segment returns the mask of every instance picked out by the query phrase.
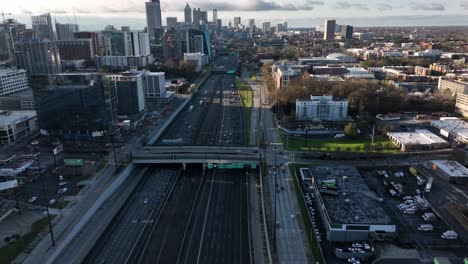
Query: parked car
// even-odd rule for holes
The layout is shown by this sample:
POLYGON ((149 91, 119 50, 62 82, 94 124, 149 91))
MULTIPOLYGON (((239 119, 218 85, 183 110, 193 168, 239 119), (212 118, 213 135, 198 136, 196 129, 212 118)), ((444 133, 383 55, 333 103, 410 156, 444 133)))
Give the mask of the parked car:
POLYGON ((34 196, 32 197, 27 201, 30 203, 32 203, 38 199, 36 198, 38 197, 34 196))
POLYGON ((56 199, 52 199, 49 201, 49 205, 51 205, 55 204, 57 200, 56 199))

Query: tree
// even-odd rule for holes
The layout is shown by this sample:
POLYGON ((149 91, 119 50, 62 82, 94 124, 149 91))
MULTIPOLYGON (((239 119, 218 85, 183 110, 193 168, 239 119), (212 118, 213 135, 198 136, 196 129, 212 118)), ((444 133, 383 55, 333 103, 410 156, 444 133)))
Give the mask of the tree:
POLYGON ((347 138, 354 139, 358 137, 357 127, 355 123, 348 123, 345 127, 344 132, 347 138))

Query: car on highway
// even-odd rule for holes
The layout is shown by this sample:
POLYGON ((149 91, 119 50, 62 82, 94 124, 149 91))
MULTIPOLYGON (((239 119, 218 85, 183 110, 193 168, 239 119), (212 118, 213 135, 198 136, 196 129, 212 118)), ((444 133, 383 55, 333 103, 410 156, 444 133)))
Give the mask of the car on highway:
POLYGON ((59 189, 57 193, 60 194, 64 194, 69 190, 66 188, 62 188, 60 189, 59 189))
POLYGON ((56 199, 52 199, 48 201, 50 202, 47 204, 51 205, 55 204, 57 200, 56 199))
POLYGON ((59 186, 63 186, 69 183, 67 182, 59 182, 59 186))
POLYGON ((295 219, 295 215, 293 214, 291 214, 291 219, 295 220, 293 219, 295 219))
POLYGON ((59 181, 63 181, 64 179, 62 175, 59 176, 59 181))
POLYGON ((143 201, 144 204, 148 203, 148 198, 145 198, 143 201))
POLYGON ((34 196, 32 197, 27 201, 30 203, 32 203, 37 200, 38 197, 34 196))
POLYGON ((33 140, 30 144, 34 146, 35 146, 39 144, 39 141, 37 140, 33 140))

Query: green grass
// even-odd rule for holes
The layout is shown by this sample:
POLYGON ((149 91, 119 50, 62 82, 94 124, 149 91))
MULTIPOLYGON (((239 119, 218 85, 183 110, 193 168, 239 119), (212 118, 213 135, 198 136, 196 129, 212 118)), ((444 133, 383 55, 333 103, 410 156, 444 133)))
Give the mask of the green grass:
MULTIPOLYGON (((366 149, 366 143, 369 147, 372 141, 369 139, 359 139, 353 140, 344 138, 342 139, 318 139, 308 140, 306 147, 304 138, 289 137, 289 141, 286 136, 282 136, 282 140, 284 144, 288 150, 303 151, 329 151, 352 152, 369 152, 369 149, 366 149)), ((398 147, 397 147, 387 138, 375 138, 373 151, 378 152, 394 153, 399 151, 398 147)))
POLYGON ((314 259, 317 262, 321 263, 325 263, 323 256, 319 248, 319 244, 314 235, 312 235, 313 231, 312 224, 310 220, 309 213, 303 197, 302 191, 300 187, 296 173, 296 168, 293 164, 289 164, 289 168, 292 179, 293 178, 296 196, 298 201, 301 212, 301 214, 305 228, 306 233, 314 259))
POLYGON ((249 85, 243 80, 237 77, 236 81, 237 89, 238 89, 243 107, 244 115, 244 121, 246 132, 246 136, 247 144, 251 143, 250 142, 250 132, 251 120, 253 101, 253 94, 250 85, 249 85))
POLYGON ((48 221, 47 217, 45 217, 31 224, 31 231, 23 236, 12 244, 8 244, 0 248, 0 255, 1 263, 10 263, 29 245, 42 230, 47 227, 48 221))

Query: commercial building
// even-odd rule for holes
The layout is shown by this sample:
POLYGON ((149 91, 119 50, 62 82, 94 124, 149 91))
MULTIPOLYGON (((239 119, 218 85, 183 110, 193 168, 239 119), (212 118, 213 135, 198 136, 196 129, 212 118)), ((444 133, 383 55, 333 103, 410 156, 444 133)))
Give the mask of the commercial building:
POLYGON ((335 58, 317 57, 303 57, 298 60, 300 65, 306 65, 310 67, 317 66, 324 66, 336 64, 340 64, 340 62, 339 60, 335 58))
POLYGON ((35 104, 35 100, 33 94, 32 89, 28 89, 17 92, 4 96, 0 96, 0 109, 5 110, 17 111, 26 110, 34 110, 36 109, 35 104))
POLYGON ((75 32, 74 34, 74 38, 77 39, 91 39, 93 49, 93 53, 96 55, 100 55, 101 54, 100 52, 99 35, 97 32, 81 31, 79 32, 75 32))
POLYGON ((234 28, 238 29, 240 24, 241 24, 241 17, 234 17, 234 28))
POLYGON ((55 23, 56 30, 57 36, 57 40, 69 40, 74 39, 74 33, 79 31, 79 25, 75 24, 63 24, 56 22, 55 23))
POLYGON ((125 36, 124 32, 112 29, 108 29, 100 32, 100 46, 101 50, 99 54, 102 54, 102 56, 124 56, 126 55, 125 44, 125 36))
POLYGON ((161 9, 159 0, 149 0, 151 1, 145 3, 146 8, 147 30, 149 34, 149 39, 152 43, 156 41, 155 36, 155 31, 161 29, 162 27, 161 9))
POLYGON ((192 23, 192 10, 189 5, 188 3, 187 3, 184 9, 184 22, 188 23, 192 23))
POLYGON ((177 17, 167 17, 166 20, 167 27, 174 28, 178 27, 177 26, 177 17))
POLYGON ((375 240, 383 240, 392 239, 396 232, 396 225, 381 206, 376 197, 378 196, 370 190, 359 173, 355 168, 351 167, 337 166, 339 167, 327 167, 301 168, 301 176, 307 172, 312 175, 311 182, 312 189, 315 193, 317 206, 325 227, 327 240, 333 242, 349 242, 375 240))
POLYGON ((342 25, 340 34, 341 36, 342 37, 346 39, 352 39, 353 35, 353 33, 354 27, 349 25, 342 25))
POLYGON ((271 23, 269 22, 263 22, 262 25, 262 29, 264 33, 268 33, 267 32, 269 33, 271 30, 271 23))
POLYGON ((143 73, 139 72, 127 72, 117 75, 111 75, 107 76, 111 81, 115 83, 116 96, 117 102, 117 114, 120 116, 125 116, 133 120, 139 120, 143 115, 146 108, 145 101, 145 93, 143 85, 143 73))
POLYGON ((439 120, 433 121, 431 123, 432 126, 440 130, 440 134, 445 137, 450 138, 462 143, 468 143, 468 123, 463 120, 456 118, 446 117, 445 119, 444 117, 439 120))
POLYGON ((468 94, 462 93, 457 93, 456 96, 455 112, 456 112, 463 115, 464 117, 468 117, 468 94))
POLYGON ((51 18, 50 13, 46 13, 38 16, 31 16, 32 22, 32 27, 37 33, 37 37, 40 38, 46 38, 50 40, 55 40, 54 35, 53 26, 51 18))
POLYGON ((329 41, 334 40, 335 36, 336 20, 333 20, 327 19, 326 18, 324 26, 325 25, 324 39, 325 41, 329 41))
POLYGON ((99 74, 93 73, 62 73, 54 76, 55 82, 45 90, 39 89, 34 90, 34 95, 36 99, 36 106, 39 124, 40 129, 46 130, 49 136, 61 138, 63 140, 88 140, 93 139, 92 132, 101 132, 105 134, 114 134, 115 130, 117 104, 116 103, 116 93, 114 84, 99 74))
POLYGON ((218 11, 217 9, 213 9, 212 14, 213 18, 212 22, 216 24, 218 19, 218 11))
POLYGON ((184 61, 189 61, 194 62, 196 66, 195 69, 196 72, 200 72, 203 66, 208 64, 208 56, 205 55, 205 54, 198 52, 196 53, 184 53, 184 61))
POLYGON ((6 111, 0 110, 0 144, 6 144, 11 143, 22 137, 35 133, 38 129, 36 111, 6 111))
POLYGON ((361 41, 372 41, 375 37, 375 33, 371 32, 356 32, 358 33, 353 33, 353 37, 356 38, 361 41))
POLYGON ((145 56, 99 56, 95 58, 96 60, 96 65, 99 67, 105 66, 116 67, 120 67, 124 68, 131 67, 143 67, 147 66, 153 62, 154 60, 152 55, 149 55, 145 56))
POLYGON ((95 55, 92 42, 92 39, 71 39, 67 40, 63 40, 55 41, 57 47, 60 55, 60 59, 63 61, 72 60, 91 60, 95 55))
POLYGON ((324 95, 322 96, 311 96, 311 100, 296 100, 296 119, 299 121, 313 120, 317 119, 327 121, 342 121, 347 119, 348 105, 348 100, 333 100, 332 95, 324 95))
POLYGON ((0 69, 0 97, 12 94, 24 90, 29 89, 27 74, 26 70, 22 69, 7 68, 5 69, 0 69))
POLYGON ((325 58, 333 60, 337 60, 341 63, 356 63, 357 61, 358 60, 354 57, 341 53, 334 53, 330 54, 325 58))
POLYGON ((390 139, 392 143, 396 145, 404 152, 423 150, 432 150, 441 149, 449 147, 449 143, 445 140, 427 130, 417 130, 414 132, 390 132, 386 134, 390 139))
POLYGON ((272 67, 272 76, 275 83, 276 88, 279 89, 284 88, 291 80, 300 78, 301 74, 301 70, 293 68, 291 65, 279 64, 274 64, 272 67))
POLYGON ((455 161, 447 160, 431 160, 430 163, 432 170, 439 176, 449 182, 454 183, 468 183, 468 170, 466 167, 455 161))
POLYGON ((15 50, 17 68, 18 67, 26 70, 30 76, 33 75, 46 75, 50 76, 62 72, 61 60, 58 49, 56 44, 47 39, 24 39, 16 43, 16 52, 15 50))
POLYGON ((130 31, 128 32, 124 32, 125 38, 125 55, 128 56, 147 56, 151 54, 150 47, 149 34, 145 32, 134 31, 130 31))

